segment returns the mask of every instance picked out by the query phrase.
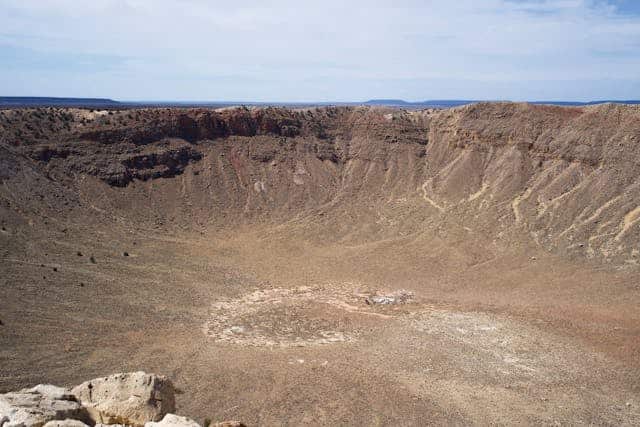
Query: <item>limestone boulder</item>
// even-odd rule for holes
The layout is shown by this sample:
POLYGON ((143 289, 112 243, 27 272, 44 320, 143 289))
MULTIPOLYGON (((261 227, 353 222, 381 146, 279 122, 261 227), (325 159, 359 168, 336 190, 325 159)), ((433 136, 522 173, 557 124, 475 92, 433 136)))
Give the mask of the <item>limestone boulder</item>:
POLYGON ((145 424, 145 427, 201 427, 198 423, 191 419, 186 417, 180 416, 173 414, 167 414, 161 421, 157 422, 149 422, 145 424))
POLYGON ((39 385, 32 388, 0 395, 0 427, 42 427, 50 421, 73 419, 86 419, 86 413, 74 395, 67 389, 50 385, 39 385))
POLYGON ((175 393, 173 385, 167 377, 141 372, 132 373, 121 373, 88 381, 74 387, 71 391, 85 408, 93 423, 100 424, 123 424, 141 427, 151 421, 161 421, 166 414, 175 411, 175 393))
POLYGON ((71 419, 66 419, 64 420, 60 420, 50 421, 45 424, 44 427, 89 427, 87 424, 79 420, 71 419))

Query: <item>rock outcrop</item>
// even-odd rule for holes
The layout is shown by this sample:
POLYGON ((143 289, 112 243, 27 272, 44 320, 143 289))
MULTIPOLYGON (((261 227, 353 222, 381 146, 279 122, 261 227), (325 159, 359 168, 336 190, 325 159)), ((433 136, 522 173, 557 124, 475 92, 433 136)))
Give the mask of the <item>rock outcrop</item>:
POLYGON ((62 420, 50 421, 45 424, 44 427, 87 427, 89 426, 85 423, 79 420, 71 419, 64 419, 66 420, 62 420))
POLYGON ((99 148, 91 143, 78 144, 68 143, 56 145, 45 144, 36 148, 30 154, 31 158, 52 166, 52 169, 63 169, 78 174, 85 174, 95 176, 112 186, 119 187, 125 186, 135 179, 144 181, 150 179, 173 177, 182 173, 186 166, 201 159, 203 155, 188 143, 182 140, 162 140, 153 145, 137 146, 124 146, 120 144, 109 145, 99 148))
POLYGON ((187 417, 180 416, 173 414, 167 414, 161 421, 155 422, 147 422, 144 427, 201 427, 198 423, 191 419, 187 417))
POLYGON ((67 389, 50 385, 39 385, 32 388, 0 395, 0 427, 41 427, 52 421, 63 421, 69 419, 81 420, 86 418, 86 412, 73 394, 67 389))
POLYGON ((175 402, 173 385, 166 377, 140 372, 113 375, 88 381, 73 388, 72 392, 86 408, 90 417, 95 423, 112 424, 124 424, 136 426, 141 426, 150 421, 159 421, 168 413, 175 411, 175 402))
MULTIPOLYGON (((189 418, 171 413, 175 411, 175 391, 172 383, 167 377, 141 372, 121 373, 84 382, 71 390, 51 385, 38 385, 32 388, 0 395, 0 427, 87 427, 92 424, 96 427, 118 427, 122 426, 143 427, 201 427, 197 422, 189 418)), ((214 426, 239 427, 244 425, 234 420, 213 424, 214 426)))

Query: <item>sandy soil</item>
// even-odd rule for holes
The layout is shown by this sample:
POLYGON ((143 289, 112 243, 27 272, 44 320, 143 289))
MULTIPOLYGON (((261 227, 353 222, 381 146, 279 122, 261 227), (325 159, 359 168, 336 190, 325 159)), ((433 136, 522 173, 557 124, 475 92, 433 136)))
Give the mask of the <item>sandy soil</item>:
POLYGON ((168 374, 185 393, 179 396, 179 410, 201 417, 242 419, 251 424, 421 424, 426 420, 438 424, 566 424, 635 425, 639 424, 640 332, 638 274, 569 263, 542 253, 534 261, 524 256, 502 257, 456 272, 457 257, 439 258, 441 251, 456 253, 459 248, 440 242, 420 257, 431 261, 415 264, 414 246, 423 243, 404 239, 349 248, 301 239, 280 227, 277 231, 249 230, 234 235, 174 236, 121 230, 89 235, 80 234, 68 240, 32 242, 24 255, 2 259, 2 338, 0 387, 6 390, 41 382, 69 384, 114 371, 141 369, 168 374), (388 294, 409 289, 415 296, 403 304, 371 305, 365 301, 372 293, 388 294), (87 259, 91 252, 97 264, 87 259))

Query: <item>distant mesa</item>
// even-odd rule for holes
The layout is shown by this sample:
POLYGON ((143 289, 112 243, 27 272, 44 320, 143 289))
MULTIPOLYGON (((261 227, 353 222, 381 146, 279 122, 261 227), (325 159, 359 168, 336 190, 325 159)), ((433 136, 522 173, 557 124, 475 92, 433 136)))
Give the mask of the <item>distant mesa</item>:
POLYGON ((407 105, 412 104, 404 100, 398 99, 374 99, 367 101, 363 104, 368 105, 407 105))
POLYGON ((399 99, 373 99, 363 103, 364 105, 377 106, 399 107, 412 108, 448 108, 466 105, 474 103, 481 102, 477 100, 430 100, 411 102, 399 99))
MULTIPOLYGON (((375 106, 400 107, 409 108, 450 108, 472 104, 480 102, 485 102, 488 100, 428 100, 412 102, 399 99, 372 99, 363 103, 364 105, 375 106)), ((599 100, 595 101, 582 102, 574 101, 529 101, 530 104, 566 106, 581 106, 596 105, 608 103, 623 104, 640 104, 640 100, 599 100)))
POLYGON ((101 98, 71 98, 49 97, 0 97, 0 107, 57 107, 119 107, 122 103, 111 99, 101 98))

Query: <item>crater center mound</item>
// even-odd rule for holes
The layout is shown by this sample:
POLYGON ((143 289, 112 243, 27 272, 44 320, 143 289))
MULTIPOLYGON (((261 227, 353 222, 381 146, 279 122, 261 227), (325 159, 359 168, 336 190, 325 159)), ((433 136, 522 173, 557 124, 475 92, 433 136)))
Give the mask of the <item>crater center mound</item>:
POLYGON ((305 286, 291 289, 281 288, 254 291, 237 298, 219 300, 212 304, 210 320, 204 325, 204 333, 214 341, 247 346, 301 347, 354 341, 365 328, 374 328, 384 322, 404 312, 396 307, 404 304, 412 298, 412 294, 403 291, 386 294, 354 290, 346 290, 331 286, 305 286))

